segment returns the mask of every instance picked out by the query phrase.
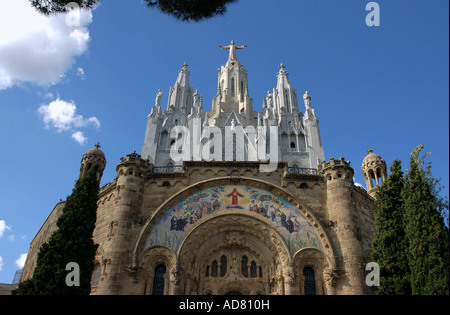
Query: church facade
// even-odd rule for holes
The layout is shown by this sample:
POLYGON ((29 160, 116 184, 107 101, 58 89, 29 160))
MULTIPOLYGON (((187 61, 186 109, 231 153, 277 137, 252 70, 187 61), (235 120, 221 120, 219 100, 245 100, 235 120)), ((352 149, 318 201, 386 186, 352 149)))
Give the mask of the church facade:
MULTIPOLYGON (((362 167, 370 194, 353 183, 354 170, 344 158, 325 160, 318 120, 308 92, 303 94, 304 112, 300 111, 297 92, 291 85, 285 66, 281 64, 275 88, 265 96, 261 112, 253 111, 253 100, 249 95, 246 68, 237 61, 236 50, 246 48, 233 43, 221 49, 229 49, 229 58, 218 74, 218 89, 210 111, 203 111, 203 98, 190 84, 188 66, 183 64, 174 86, 170 88, 166 108, 162 108, 162 91, 158 91, 154 105, 147 119, 147 128, 141 154, 132 153, 121 159, 115 180, 100 188, 94 240, 99 245, 91 282, 92 294, 178 295, 269 294, 286 295, 331 294, 369 294, 373 291, 366 283, 366 270, 375 226, 373 214, 375 210, 374 194, 378 185, 386 179, 386 166, 382 158, 371 152, 364 161, 362 167)), ((21 280, 31 278, 34 268, 38 250, 56 228, 56 222, 65 204, 61 201, 56 206, 32 242, 21 280)), ((106 164, 105 154, 97 147, 87 151, 81 162, 80 178, 90 166, 96 167, 100 179, 106 164)))

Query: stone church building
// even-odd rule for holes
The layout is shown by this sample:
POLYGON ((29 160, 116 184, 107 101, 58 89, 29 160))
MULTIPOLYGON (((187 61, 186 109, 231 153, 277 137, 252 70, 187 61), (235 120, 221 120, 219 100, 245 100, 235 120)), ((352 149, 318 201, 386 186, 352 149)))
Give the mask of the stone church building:
MULTIPOLYGON (((237 60, 236 50, 245 48, 232 43, 223 50, 229 50, 229 58, 218 74, 217 94, 212 103, 212 110, 203 112, 203 98, 190 84, 188 65, 183 64, 174 85, 169 91, 165 110, 161 103, 163 92, 159 90, 148 118, 146 132, 141 154, 133 153, 121 158, 114 181, 100 188, 96 225, 93 236, 95 243, 99 244, 91 284, 93 294, 176 295, 272 294, 281 295, 300 295, 369 294, 373 291, 366 283, 366 271, 374 230, 375 191, 386 178, 386 164, 380 156, 371 152, 364 160, 362 166, 368 191, 353 184, 354 170, 344 158, 325 160, 318 120, 308 92, 303 94, 304 112, 300 111, 297 90, 291 86, 285 66, 280 64, 276 85, 264 98, 261 112, 255 111, 249 94, 246 68, 237 60)), ((39 248, 52 234, 65 202, 57 204, 32 242, 22 276, 22 281, 32 276, 39 248)), ((106 166, 105 156, 98 146, 86 152, 81 161, 80 178, 90 166, 96 167, 100 179, 106 166)))

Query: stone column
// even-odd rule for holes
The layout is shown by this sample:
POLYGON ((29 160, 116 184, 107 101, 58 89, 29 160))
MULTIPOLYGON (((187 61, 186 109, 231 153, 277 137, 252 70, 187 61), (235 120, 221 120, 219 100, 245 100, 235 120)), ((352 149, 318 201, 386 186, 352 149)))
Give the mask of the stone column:
POLYGON ((284 276, 284 287, 285 291, 284 294, 287 295, 297 295, 299 294, 298 289, 298 285, 296 282, 297 277, 296 277, 293 265, 291 263, 291 265, 285 268, 283 278, 284 276))

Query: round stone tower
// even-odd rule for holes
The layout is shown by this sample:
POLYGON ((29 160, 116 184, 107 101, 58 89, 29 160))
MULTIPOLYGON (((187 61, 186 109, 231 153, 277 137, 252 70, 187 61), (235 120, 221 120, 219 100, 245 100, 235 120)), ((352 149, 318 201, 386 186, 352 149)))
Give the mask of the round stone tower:
POLYGON ((364 267, 363 263, 364 259, 361 231, 360 229, 361 221, 354 197, 354 185, 353 180, 354 170, 350 166, 350 162, 341 158, 338 160, 331 158, 329 162, 323 161, 318 167, 319 175, 323 175, 326 182, 328 218, 331 226, 330 233, 330 239, 334 247, 339 249, 336 259, 336 264, 338 276, 335 288, 337 294, 366 294, 364 267))
POLYGON ((97 173, 97 179, 100 183, 106 164, 106 159, 104 154, 99 148, 101 147, 99 143, 96 143, 95 148, 89 149, 82 157, 79 177, 80 180, 84 176, 91 167, 94 167, 97 173))
POLYGON ((130 249, 131 235, 133 235, 133 229, 140 227, 139 223, 142 215, 142 206, 146 173, 150 170, 150 163, 134 152, 121 159, 121 163, 116 168, 117 172, 116 185, 117 194, 115 203, 109 217, 110 219, 107 242, 103 246, 103 257, 106 262, 105 271, 109 276, 105 277, 99 284, 97 288, 97 294, 119 294, 123 288, 123 278, 130 272, 132 273, 136 271, 125 267, 131 265, 132 259, 130 249))
POLYGON ((383 158, 377 154, 373 153, 373 150, 369 148, 369 153, 364 159, 361 167, 363 172, 366 183, 368 194, 375 198, 375 196, 379 188, 386 179, 387 177, 387 169, 386 164, 383 158))

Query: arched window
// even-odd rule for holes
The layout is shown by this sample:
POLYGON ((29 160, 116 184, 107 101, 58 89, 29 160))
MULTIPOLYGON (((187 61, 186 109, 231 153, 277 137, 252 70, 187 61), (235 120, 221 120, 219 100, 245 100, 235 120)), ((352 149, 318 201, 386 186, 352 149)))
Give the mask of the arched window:
POLYGON ((372 186, 369 188, 373 188, 377 186, 376 183, 375 175, 373 171, 373 170, 369 169, 371 170, 368 171, 369 183, 372 186))
POLYGON ((213 261, 212 265, 211 266, 211 276, 214 277, 218 277, 218 265, 217 261, 213 261))
POLYGON ((242 103, 244 100, 244 85, 242 80, 240 83, 240 97, 242 103))
POLYGON ((227 271, 227 260, 226 256, 223 255, 221 258, 220 263, 221 264, 220 267, 220 277, 224 277, 227 271))
POLYGON ((293 141, 291 141, 290 146, 291 149, 295 149, 296 147, 295 142, 293 141))
POLYGON ((233 96, 234 98, 235 94, 235 81, 234 77, 232 77, 231 82, 231 96, 233 96))
POLYGON ((306 295, 317 295, 316 286, 315 273, 312 267, 305 267, 303 270, 303 274, 305 278, 304 288, 305 294, 306 295))
POLYGON ((166 268, 165 265, 160 264, 155 267, 154 273, 153 286, 152 291, 152 295, 163 295, 164 293, 164 284, 165 286, 164 276, 166 272, 166 268))
POLYGON ((257 266, 255 262, 253 261, 251 262, 250 273, 250 277, 255 278, 253 277, 257 277, 257 266))
POLYGON ((287 92, 285 95, 285 101, 286 109, 289 109, 289 98, 287 92))
POLYGON ((248 258, 245 256, 242 257, 241 265, 242 273, 244 277, 248 277, 248 258))
POLYGON ((381 175, 381 171, 379 168, 376 170, 377 180, 378 185, 380 185, 380 187, 383 183, 382 177, 381 175))

